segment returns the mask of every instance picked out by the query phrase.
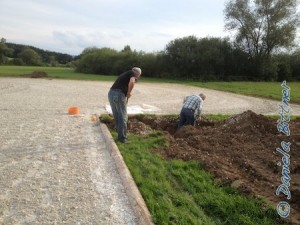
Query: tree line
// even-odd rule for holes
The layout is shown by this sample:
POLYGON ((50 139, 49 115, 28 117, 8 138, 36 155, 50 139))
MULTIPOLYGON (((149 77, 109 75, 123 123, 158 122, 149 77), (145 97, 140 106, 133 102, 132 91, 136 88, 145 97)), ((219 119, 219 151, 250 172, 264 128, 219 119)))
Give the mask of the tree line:
POLYGON ((66 65, 74 60, 74 57, 68 54, 59 53, 50 51, 46 51, 35 47, 30 46, 11 43, 7 43, 5 38, 1 38, 0 43, 0 64, 11 65, 19 65, 42 66, 57 66, 66 65))
POLYGON ((49 52, 27 47, 6 43, 1 40, 0 47, 0 64, 6 63, 32 65, 39 65, 43 64, 50 65, 66 64, 74 66, 77 72, 108 75, 117 75, 134 66, 140 66, 143 71, 143 76, 208 81, 220 80, 229 81, 241 80, 262 81, 300 80, 300 49, 295 40, 300 21, 297 11, 298 0, 227 0, 224 11, 226 29, 233 32, 232 36, 227 38, 211 37, 199 38, 195 36, 188 36, 170 41, 163 51, 151 53, 134 51, 127 45, 120 52, 114 49, 91 47, 84 49, 80 55, 73 58, 69 55, 49 52))
POLYGON ((153 53, 149 53, 133 51, 129 46, 125 46, 123 50, 119 51, 108 48, 88 48, 84 50, 75 63, 77 72, 96 74, 117 75, 134 66, 140 66, 143 71, 143 76, 150 77, 185 79, 203 81, 215 81, 219 80, 230 81, 246 80, 247 81, 256 81, 265 80, 280 81, 284 79, 289 80, 300 80, 300 49, 296 50, 291 53, 284 53, 272 54, 269 59, 268 65, 264 65, 264 73, 257 73, 258 69, 247 53, 234 45, 229 39, 209 37, 205 38, 198 38, 194 36, 187 36, 189 37, 179 38, 172 41, 167 45, 164 51, 153 53))

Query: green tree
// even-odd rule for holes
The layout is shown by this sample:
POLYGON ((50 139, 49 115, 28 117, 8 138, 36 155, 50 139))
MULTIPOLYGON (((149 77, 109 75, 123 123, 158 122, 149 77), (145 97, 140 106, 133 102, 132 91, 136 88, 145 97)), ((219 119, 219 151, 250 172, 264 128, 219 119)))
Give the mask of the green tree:
POLYGON ((6 40, 5 38, 1 38, 0 43, 0 64, 3 64, 8 62, 8 57, 11 57, 13 53, 13 49, 10 48, 6 46, 6 40))
POLYGON ((30 48, 24 48, 20 54, 19 55, 20 59, 26 64, 24 65, 31 65, 38 66, 42 64, 41 58, 39 54, 37 52, 30 48))
POLYGON ((176 39, 172 41, 167 45, 165 53, 166 57, 167 67, 170 73, 178 77, 190 79, 203 80, 211 80, 222 79, 226 75, 228 70, 227 65, 231 63, 230 58, 231 53, 232 55, 232 48, 228 40, 219 38, 205 38, 199 39, 194 36, 187 37, 176 39))
POLYGON ((150 53, 140 53, 138 57, 139 60, 140 58, 140 62, 139 66, 142 68, 143 72, 143 76, 152 77, 153 77, 157 76, 160 71, 160 62, 158 62, 158 58, 156 54, 150 53))
POLYGON ((277 76, 277 80, 282 82, 283 80, 287 80, 287 81, 291 80, 292 76, 291 58, 292 57, 288 54, 286 53, 282 53, 274 56, 274 61, 276 61, 278 77, 277 76))
POLYGON ((298 48, 290 57, 291 68, 292 72, 292 79, 295 80, 300 81, 300 48, 298 48))
POLYGON ((93 48, 88 50, 86 49, 77 63, 77 65, 76 70, 80 72, 99 74, 111 74, 113 65, 112 64, 117 55, 117 51, 109 48, 105 48, 97 49, 93 48))
POLYGON ((195 74, 197 63, 197 57, 199 56, 198 45, 198 39, 194 36, 189 36, 182 38, 178 38, 170 42, 166 47, 165 53, 166 55, 168 66, 170 70, 171 73, 176 77, 184 77, 189 79, 197 75, 195 74))
POLYGON ((215 38, 209 37, 211 38, 205 38, 199 39, 199 52, 200 54, 198 63, 200 68, 198 68, 202 75, 201 74, 202 79, 207 80, 211 80, 222 79, 228 75, 227 68, 228 65, 231 65, 230 59, 230 55, 232 51, 231 45, 227 39, 215 38))
POLYGON ((95 47, 89 47, 87 48, 86 48, 82 51, 81 56, 89 53, 92 53, 99 50, 99 48, 95 47))
POLYGON ((80 72, 99 74, 114 75, 119 74, 123 72, 141 64, 143 54, 135 51, 131 51, 125 46, 126 51, 117 51, 113 49, 107 48, 103 48, 99 49, 95 48, 89 48, 85 49, 80 58, 76 62, 76 70, 80 72))
POLYGON ((128 45, 127 45, 123 48, 122 52, 132 52, 131 47, 128 45))
POLYGON ((271 54, 276 50, 289 47, 293 45, 296 35, 297 28, 299 24, 299 16, 296 11, 297 11, 298 0, 230 0, 226 3, 224 12, 226 22, 225 26, 227 30, 232 30, 236 31, 236 35, 235 40, 238 47, 247 52, 253 66, 252 68, 257 68, 251 73, 255 73, 265 79, 274 78, 276 69, 272 63, 271 54))

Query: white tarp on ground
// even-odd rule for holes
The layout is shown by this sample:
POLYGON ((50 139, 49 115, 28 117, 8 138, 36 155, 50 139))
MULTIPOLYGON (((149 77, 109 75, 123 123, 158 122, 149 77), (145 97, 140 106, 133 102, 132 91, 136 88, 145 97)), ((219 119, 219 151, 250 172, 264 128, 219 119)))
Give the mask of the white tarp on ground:
MULTIPOLYGON (((162 110, 158 108, 157 107, 145 104, 142 104, 142 106, 138 105, 135 105, 127 106, 127 114, 139 114, 150 113, 148 114, 158 113, 162 110)), ((112 114, 112 110, 110 105, 106 105, 106 111, 110 114, 112 114)))

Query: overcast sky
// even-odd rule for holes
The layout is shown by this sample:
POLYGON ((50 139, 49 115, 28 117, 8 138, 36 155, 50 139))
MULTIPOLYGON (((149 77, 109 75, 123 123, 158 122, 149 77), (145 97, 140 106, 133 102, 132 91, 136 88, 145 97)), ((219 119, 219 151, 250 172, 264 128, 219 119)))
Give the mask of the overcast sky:
POLYGON ((126 45, 130 45, 133 50, 150 52, 163 50, 168 43, 176 38, 192 35, 199 37, 224 37, 229 34, 224 32, 224 5, 226 0, 84 0, 0 0, 0 38, 3 37, 9 42, 31 45, 47 50, 56 51, 76 55, 80 54, 85 47, 109 47, 120 51, 126 45))

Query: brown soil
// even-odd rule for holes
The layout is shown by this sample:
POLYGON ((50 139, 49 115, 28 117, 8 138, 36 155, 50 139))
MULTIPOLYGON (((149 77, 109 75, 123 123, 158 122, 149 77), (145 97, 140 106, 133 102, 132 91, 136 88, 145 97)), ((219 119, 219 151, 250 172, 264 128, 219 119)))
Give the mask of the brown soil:
POLYGON ((30 74, 27 74, 23 75, 24 77, 33 78, 41 78, 48 77, 48 74, 46 72, 42 71, 35 71, 30 74))
POLYGON ((292 223, 296 224, 300 224, 300 159, 299 151, 300 143, 300 119, 294 120, 290 122, 291 136, 287 137, 276 130, 277 121, 266 117, 262 115, 258 115, 251 111, 247 111, 222 122, 214 122, 203 118, 195 127, 191 126, 185 126, 176 132, 177 118, 172 118, 164 116, 158 117, 148 117, 134 116, 129 118, 128 127, 129 132, 141 135, 146 135, 152 129, 163 130, 170 143, 170 147, 157 149, 153 150, 160 153, 165 157, 169 159, 198 160, 205 169, 213 174, 215 178, 238 189, 242 192, 251 196, 262 197, 276 206, 281 201, 287 201, 292 207, 290 218, 292 223), (291 141, 291 164, 289 168, 291 172, 291 184, 290 188, 292 197, 290 201, 284 195, 276 196, 275 193, 276 188, 281 184, 282 160, 282 155, 275 149, 281 147, 281 141, 291 141))

